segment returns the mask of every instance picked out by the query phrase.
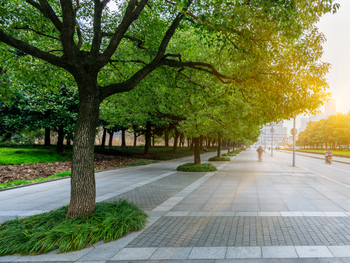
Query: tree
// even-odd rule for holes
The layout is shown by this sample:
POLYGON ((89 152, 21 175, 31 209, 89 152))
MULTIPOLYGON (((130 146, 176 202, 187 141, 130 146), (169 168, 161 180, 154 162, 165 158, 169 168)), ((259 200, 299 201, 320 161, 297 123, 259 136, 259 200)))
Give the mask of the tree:
MULTIPOLYGON (((55 67, 63 69, 73 77, 78 86, 80 101, 79 113, 76 124, 73 150, 71 184, 71 199, 67 217, 74 217, 80 214, 91 214, 95 207, 95 184, 93 162, 94 157, 93 152, 95 133, 99 118, 99 104, 112 94, 130 91, 154 70, 162 66, 175 67, 180 69, 189 68, 216 76, 223 82, 237 82, 241 80, 228 75, 233 71, 237 71, 242 65, 222 61, 222 74, 212 66, 211 61, 218 58, 213 56, 205 61, 192 61, 191 56, 177 53, 177 47, 172 45, 178 40, 177 36, 191 27, 196 27, 196 33, 204 37, 221 38, 224 43, 231 43, 227 51, 233 54, 240 50, 242 55, 252 53, 257 59, 270 56, 270 64, 281 50, 280 41, 293 42, 300 47, 301 55, 308 52, 300 37, 308 30, 312 29, 312 24, 317 21, 320 15, 333 9, 332 1, 307 0, 293 1, 278 1, 270 0, 221 2, 213 1, 199 2, 185 1, 181 2, 137 0, 130 0, 126 2, 118 2, 117 11, 110 11, 107 5, 109 0, 84 2, 65 0, 56 1, 42 0, 25 0, 25 2, 5 2, 0 8, 1 23, 0 28, 0 42, 4 43, 1 47, 3 53, 10 47, 30 55, 26 60, 39 59, 45 61, 55 67), (136 43, 136 49, 131 43, 136 43), (112 69, 116 74, 111 74, 112 69)), ((251 76, 264 74, 264 70, 256 68, 251 76)), ((189 43, 193 47, 197 43, 189 43)), ((281 66, 277 62, 273 66, 281 66)))

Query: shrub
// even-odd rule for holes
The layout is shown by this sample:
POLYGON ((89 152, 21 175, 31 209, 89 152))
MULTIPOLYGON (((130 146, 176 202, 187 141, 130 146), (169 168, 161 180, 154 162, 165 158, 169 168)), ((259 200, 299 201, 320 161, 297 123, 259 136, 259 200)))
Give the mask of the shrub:
POLYGON ((216 167, 213 165, 209 163, 199 164, 201 165, 196 165, 193 163, 188 163, 181 165, 177 167, 177 171, 194 172, 204 172, 217 171, 216 167))
POLYGON ((45 213, 21 219, 16 219, 5 222, 0 227, 0 256, 14 254, 37 254, 46 253, 57 249, 59 253, 82 249, 100 241, 110 242, 123 236, 132 231, 136 231, 145 227, 148 215, 144 212, 136 205, 125 200, 119 200, 111 203, 97 203, 96 208, 93 214, 89 216, 81 216, 71 219, 66 218, 68 206, 64 206, 55 210, 45 213))
POLYGON ((129 162, 124 165, 127 166, 134 166, 145 165, 153 163, 157 163, 159 161, 149 160, 138 160, 140 161, 129 162))
POLYGON ((215 156, 210 158, 209 157, 209 161, 231 161, 231 159, 227 157, 219 157, 215 156))
POLYGON ((229 154, 226 153, 221 155, 222 156, 236 156, 236 154, 235 153, 231 153, 229 154))

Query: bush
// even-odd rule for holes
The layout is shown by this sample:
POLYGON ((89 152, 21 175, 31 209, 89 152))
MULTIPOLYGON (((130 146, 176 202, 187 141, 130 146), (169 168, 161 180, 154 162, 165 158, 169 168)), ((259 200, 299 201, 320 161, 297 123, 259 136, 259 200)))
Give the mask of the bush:
POLYGON ((222 156, 236 156, 236 154, 235 153, 231 153, 229 154, 226 153, 221 155, 222 156))
POLYGON ((209 163, 199 164, 201 165, 196 165, 193 163, 188 163, 181 165, 177 167, 177 171, 194 172, 204 172, 217 171, 216 167, 213 165, 209 163))
POLYGON ((231 161, 231 159, 227 157, 219 157, 215 156, 210 158, 209 157, 209 161, 231 161))
POLYGON ((66 171, 64 172, 58 173, 53 176, 43 177, 39 177, 33 180, 17 180, 10 182, 8 182, 4 184, 0 184, 0 189, 2 189, 16 186, 25 185, 32 183, 40 182, 45 181, 61 178, 59 177, 66 177, 71 175, 71 173, 70 171, 66 171))
POLYGON ((145 165, 153 163, 157 163, 159 161, 149 160, 138 160, 140 161, 129 162, 124 165, 127 166, 134 166, 145 165))
POLYGON ((96 208, 93 214, 89 216, 81 216, 71 219, 66 218, 68 206, 64 206, 55 210, 45 213, 21 219, 16 219, 5 222, 0 227, 0 256, 14 254, 20 254, 25 255, 46 253, 57 249, 59 253, 82 249, 100 241, 109 242, 119 238, 127 234, 132 231, 136 231, 145 227, 148 215, 144 212, 136 205, 125 200, 119 200, 111 203, 97 203, 96 208))

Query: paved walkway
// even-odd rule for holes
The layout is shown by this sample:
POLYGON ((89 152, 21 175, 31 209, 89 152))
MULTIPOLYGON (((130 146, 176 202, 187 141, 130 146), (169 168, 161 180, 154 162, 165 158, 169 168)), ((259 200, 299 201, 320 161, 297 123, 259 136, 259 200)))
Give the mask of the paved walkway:
MULTIPOLYGON (((132 233, 121 239, 105 244, 100 243, 82 250, 64 254, 51 253, 37 256, 10 256, 0 257, 0 262, 93 262, 97 263, 126 262, 144 260, 156 263, 163 261, 222 263, 230 261, 241 262, 350 262, 350 193, 350 186, 331 181, 298 167, 291 167, 286 161, 264 154, 262 163, 257 162, 257 154, 253 149, 249 149, 227 162, 215 162, 219 172, 203 173, 193 173, 177 172, 176 168, 179 164, 192 161, 192 157, 153 164, 143 167, 127 168, 97 173, 97 201, 107 201, 126 197, 140 205, 150 216, 148 225, 144 230, 132 233)), ((15 215, 26 216, 58 207, 69 203, 69 178, 56 181, 0 192, 0 220, 7 220, 15 215)), ((204 162, 215 153, 208 153, 201 156, 204 162)))

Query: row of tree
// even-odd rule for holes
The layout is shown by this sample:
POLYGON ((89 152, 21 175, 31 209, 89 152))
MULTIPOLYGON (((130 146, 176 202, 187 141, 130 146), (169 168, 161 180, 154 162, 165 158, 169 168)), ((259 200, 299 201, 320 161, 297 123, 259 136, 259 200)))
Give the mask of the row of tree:
POLYGON ((298 138, 296 144, 305 148, 336 148, 336 147, 349 149, 350 141, 350 111, 346 114, 338 113, 327 118, 316 122, 314 121, 309 122, 305 130, 299 133, 298 138))
POLYGON ((337 11, 338 5, 331 0, 260 0, 204 1, 182 0, 139 0, 115 1, 112 6, 109 0, 77 1, 25 0, 17 3, 6 1, 0 7, 0 30, 1 84, 2 98, 10 98, 11 90, 24 91, 29 83, 42 94, 42 90, 50 90, 63 84, 75 83, 74 88, 79 95, 79 108, 74 131, 71 183, 71 199, 67 217, 73 217, 82 214, 90 214, 94 211, 96 193, 93 160, 95 135, 100 119, 106 120, 111 130, 114 126, 144 127, 147 144, 150 143, 152 127, 176 127, 176 133, 192 138, 195 143, 195 163, 200 163, 199 148, 200 137, 204 136, 220 142, 223 138, 235 141, 255 138, 262 124, 290 118, 302 113, 313 113, 328 96, 325 75, 329 67, 327 63, 321 62, 323 36, 314 25, 324 13, 337 11))

